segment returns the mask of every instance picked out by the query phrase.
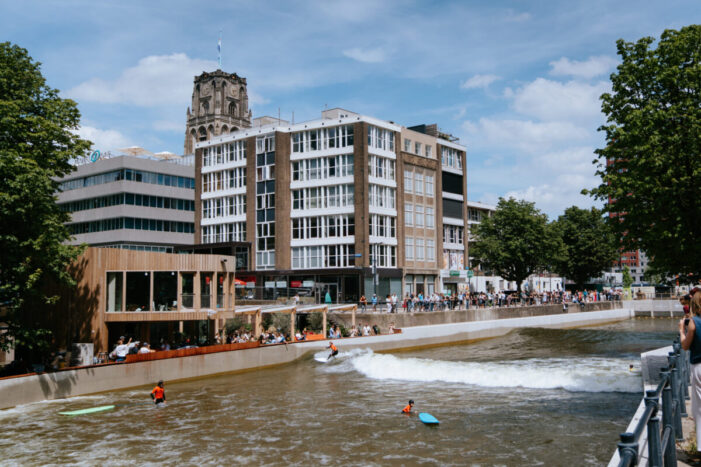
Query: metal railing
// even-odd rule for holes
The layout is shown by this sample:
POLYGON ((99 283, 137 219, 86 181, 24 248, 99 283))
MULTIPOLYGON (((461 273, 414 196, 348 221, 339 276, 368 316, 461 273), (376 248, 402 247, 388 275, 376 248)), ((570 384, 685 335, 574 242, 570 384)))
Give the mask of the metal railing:
POLYGON ((673 351, 668 354, 668 367, 662 368, 660 374, 662 379, 655 390, 646 390, 644 398, 645 408, 633 432, 621 433, 618 448, 620 459, 618 466, 623 467, 639 465, 639 446, 641 438, 647 427, 648 465, 653 466, 676 466, 676 441, 683 440, 682 424, 681 419, 686 416, 685 400, 688 399, 688 386, 690 373, 688 352, 682 350, 678 337, 673 344, 673 351), (660 409, 660 395, 661 399, 662 416, 661 425, 658 413, 660 409))

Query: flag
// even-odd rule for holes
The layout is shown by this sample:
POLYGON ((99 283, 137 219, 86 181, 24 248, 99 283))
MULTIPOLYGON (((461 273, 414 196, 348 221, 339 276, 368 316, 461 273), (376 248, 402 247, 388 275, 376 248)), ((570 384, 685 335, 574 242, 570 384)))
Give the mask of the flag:
POLYGON ((217 46, 218 56, 218 61, 219 67, 221 70, 221 30, 220 33, 217 46))

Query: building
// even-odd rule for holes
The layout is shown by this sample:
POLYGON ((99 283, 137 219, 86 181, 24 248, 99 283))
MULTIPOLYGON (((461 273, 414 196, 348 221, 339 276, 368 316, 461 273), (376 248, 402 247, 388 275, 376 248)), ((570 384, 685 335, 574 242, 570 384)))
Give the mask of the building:
MULTIPOLYGON (((469 258, 467 264, 472 277, 468 278, 469 288, 470 292, 512 291, 516 290, 517 286, 516 282, 507 280, 499 276, 494 275, 488 271, 483 271, 480 266, 475 266, 472 258, 469 258)), ((538 292, 548 292, 561 290, 563 278, 557 276, 549 272, 545 271, 540 274, 533 274, 521 283, 522 290, 538 292)), ((484 219, 492 216, 496 208, 495 206, 478 202, 468 201, 468 241, 473 241, 472 230, 474 226, 479 224, 484 219)))
POLYGON ((228 251, 236 256, 237 275, 267 298, 276 296, 276 289, 294 289, 298 292, 321 297, 329 293, 334 301, 357 301, 362 293, 366 296, 441 291, 453 276, 440 274, 451 265, 443 265, 443 225, 446 221, 459 228, 454 232, 463 236, 448 247, 451 252, 462 253, 462 268, 467 245, 464 239, 467 223, 465 161, 466 149, 432 125, 406 128, 396 124, 337 108, 324 111, 321 119, 295 124, 267 117, 253 121, 252 128, 222 134, 196 144, 195 251, 204 252, 228 251))
POLYGON ((205 141, 213 137, 251 127, 251 112, 248 107, 247 85, 246 79, 219 70, 209 73, 205 72, 194 78, 194 82, 191 108, 187 108, 187 119, 185 135, 184 154, 189 155, 194 154, 194 147, 197 142, 205 141))
MULTIPOLYGON (((179 157, 174 155, 148 156, 125 155, 117 156, 108 154, 92 162, 89 158, 76 162, 76 170, 59 180, 58 205, 65 211, 71 213, 71 221, 66 225, 74 238, 69 243, 147 251, 172 252, 175 245, 192 245, 194 241, 195 187, 193 157, 179 157)), ((139 148, 130 148, 131 153, 147 154, 139 148)))

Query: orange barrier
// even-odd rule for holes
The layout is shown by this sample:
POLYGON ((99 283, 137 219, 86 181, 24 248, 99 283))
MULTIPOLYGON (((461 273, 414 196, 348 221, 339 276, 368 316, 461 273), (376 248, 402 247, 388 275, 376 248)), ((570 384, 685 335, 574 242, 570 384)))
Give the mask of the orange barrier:
POLYGON ((323 334, 316 334, 310 333, 305 335, 305 339, 300 341, 295 338, 293 342, 302 342, 311 341, 324 340, 325 338, 323 334))
POLYGON ((246 349, 260 347, 258 340, 244 343, 222 344, 203 347, 152 352, 147 354, 135 354, 127 355, 126 360, 127 363, 182 357, 229 351, 246 349))

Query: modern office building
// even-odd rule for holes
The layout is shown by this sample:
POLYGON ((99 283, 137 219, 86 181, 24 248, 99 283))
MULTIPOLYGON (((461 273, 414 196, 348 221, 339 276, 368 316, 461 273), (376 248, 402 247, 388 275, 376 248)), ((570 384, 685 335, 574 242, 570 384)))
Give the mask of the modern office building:
MULTIPOLYGON (((194 241, 195 187, 193 157, 133 155, 107 155, 92 161, 88 158, 77 163, 75 171, 59 180, 58 204, 64 210, 71 213, 71 221, 66 225, 73 236, 71 243, 105 247, 161 252, 173 252, 176 245, 192 245, 194 241)), ((146 153, 142 150, 133 152, 146 153)))
MULTIPOLYGON (((393 293, 441 291, 453 276, 448 273, 444 282, 440 270, 450 268, 443 265, 443 225, 446 220, 462 230, 455 230, 463 236, 467 226, 465 162, 466 149, 432 125, 409 128, 342 109, 322 111, 322 119, 295 124, 266 117, 254 120, 251 128, 220 135, 196 144, 195 251, 228 252, 237 256, 237 276, 252 286, 266 290, 289 288, 317 294, 329 292, 333 301, 356 301, 361 294, 384 296, 393 293)), ((454 240, 450 250, 465 253, 467 242, 454 240)))

